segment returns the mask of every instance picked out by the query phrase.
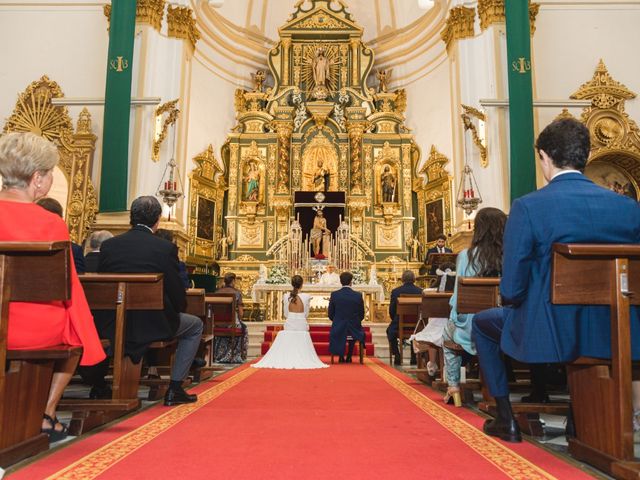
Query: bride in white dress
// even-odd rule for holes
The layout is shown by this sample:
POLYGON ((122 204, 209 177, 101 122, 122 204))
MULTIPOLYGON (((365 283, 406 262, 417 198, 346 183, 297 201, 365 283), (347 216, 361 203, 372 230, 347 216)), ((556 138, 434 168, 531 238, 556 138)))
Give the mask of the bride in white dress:
POLYGON ((309 327, 306 319, 308 315, 311 296, 307 294, 299 292, 303 284, 302 276, 296 275, 291 278, 292 292, 285 295, 283 301, 283 310, 285 318, 284 330, 280 331, 265 356, 258 362, 251 366, 256 368, 293 369, 310 369, 327 368, 328 366, 319 359, 314 348, 309 331, 309 327))

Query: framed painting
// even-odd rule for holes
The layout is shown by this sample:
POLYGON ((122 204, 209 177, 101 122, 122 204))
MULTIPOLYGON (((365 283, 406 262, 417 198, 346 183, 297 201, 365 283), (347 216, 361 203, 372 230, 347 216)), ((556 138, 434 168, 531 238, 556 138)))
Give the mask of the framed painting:
POLYGON ((427 243, 435 242, 438 236, 444 234, 444 205, 443 198, 438 198, 425 204, 425 220, 426 239, 427 243))
POLYGON ((215 227, 215 219, 216 205, 214 201, 208 198, 202 196, 198 196, 197 213, 197 219, 196 236, 201 239, 210 241, 214 241, 215 227))

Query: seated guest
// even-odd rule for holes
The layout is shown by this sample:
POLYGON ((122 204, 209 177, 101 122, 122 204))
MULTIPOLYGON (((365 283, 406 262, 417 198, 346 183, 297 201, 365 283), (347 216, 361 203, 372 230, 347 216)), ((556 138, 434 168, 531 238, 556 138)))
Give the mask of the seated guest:
POLYGON ((247 357, 248 343, 248 333, 246 325, 242 322, 243 314, 243 310, 242 293, 235 288, 236 277, 235 273, 230 272, 225 274, 223 278, 224 286, 216 291, 216 293, 223 293, 234 294, 236 301, 236 327, 242 329, 242 336, 233 338, 227 337, 216 338, 214 342, 214 358, 217 363, 241 363, 245 361, 247 357))
POLYGON ((97 272, 99 260, 99 254, 102 243, 106 240, 113 238, 113 234, 106 230, 102 230, 93 232, 88 239, 90 251, 85 256, 85 272, 97 272))
MULTIPOLYGON (((0 241, 31 242, 69 241, 69 233, 66 225, 59 215, 54 215, 33 203, 48 193, 53 181, 53 170, 59 159, 57 148, 44 138, 31 133, 9 133, 0 137, 0 173, 3 185, 0 194, 0 241)), ((71 265, 71 300, 63 302, 35 303, 18 302, 10 304, 7 343, 7 349, 38 349, 64 344, 84 347, 80 365, 93 365, 103 360, 105 355, 95 328, 92 316, 74 267, 71 265)), ((76 368, 77 358, 56 361, 41 431, 48 434, 51 442, 57 441, 67 436, 67 428, 56 419, 56 407, 76 368)))
MULTIPOLYGON (((590 152, 589 130, 576 119, 564 119, 553 122, 542 131, 536 142, 542 172, 549 185, 514 201, 505 229, 501 291, 506 307, 479 312, 473 320, 472 332, 485 382, 497 405, 497 417, 484 425, 485 433, 512 442, 522 441, 520 432, 512 414, 505 366, 501 359, 501 352, 526 363, 570 362, 580 356, 609 358, 611 341, 609 306, 553 305, 550 299, 550 264, 553 243, 588 243, 633 244, 640 242, 640 208, 637 202, 597 186, 582 174, 590 152)), ((631 318, 632 339, 640 339, 640 324, 637 309, 633 307, 631 318)), ((640 341, 632 343, 633 359, 640 359, 640 341)))
MULTIPOLYGON (((399 318, 397 314, 397 301, 399 296, 404 294, 417 295, 421 295, 423 290, 415 285, 415 273, 409 269, 403 272, 401 279, 403 284, 392 290, 390 298, 389 310, 389 314, 391 321, 386 331, 391 353, 394 359, 394 365, 401 365, 400 353, 398 341, 399 318)), ((412 349, 412 363, 415 363, 415 354, 412 349)))
MULTIPOLYGON (((499 276, 502 269, 502 246, 504 229, 507 217, 501 210, 494 208, 484 208, 479 210, 475 218, 473 236, 470 248, 462 251, 458 254, 456 269, 460 277, 494 277, 499 276)), ((443 340, 456 342, 471 356, 476 354, 475 346, 471 340, 471 333, 473 314, 457 314, 457 303, 458 283, 456 279, 453 296, 450 301, 451 309, 449 319, 443 333, 443 340)), ((446 377, 448 386, 445 403, 452 399, 457 406, 461 405, 460 391, 459 387, 462 356, 443 346, 446 377)))
MULTIPOLYGON (((179 271, 179 275, 185 289, 190 288, 191 282, 188 277, 188 274, 185 262, 179 260, 178 263, 179 271)), ((155 235, 168 241, 175 244, 174 234, 173 231, 166 229, 158 229, 155 235)))
MULTIPOLYGON (((62 205, 54 198, 45 197, 37 200, 37 204, 46 210, 57 215, 61 218, 64 218, 63 209, 62 205)), ((86 273, 85 260, 82 247, 78 244, 74 242, 71 242, 72 251, 75 268, 78 274, 86 273)))
MULTIPOLYGON (((134 200, 131 206, 130 217, 131 228, 128 232, 105 241, 101 246, 98 273, 163 273, 164 299, 164 311, 135 311, 127 313, 126 353, 137 364, 151 342, 175 338, 178 342, 171 371, 171 381, 163 402, 168 406, 195 402, 198 396, 186 393, 182 387, 182 382, 187 376, 201 341, 203 326, 202 322, 198 317, 185 313, 186 305, 186 293, 178 272, 177 246, 155 235, 163 208, 154 196, 143 196, 134 200)), ((102 337, 113 340, 114 332, 114 315, 110 311, 108 316, 96 314, 96 321, 102 337)), ((104 381, 102 376, 94 386, 100 387, 100 380, 104 381)))
MULTIPOLYGON (((449 247, 446 247, 446 243, 447 237, 441 234, 437 238, 435 246, 427 250, 427 253, 424 262, 426 264, 430 263, 429 255, 433 254, 442 253, 453 253, 449 247)), ((431 269, 429 273, 431 276, 436 274, 437 265, 432 265, 431 269)))

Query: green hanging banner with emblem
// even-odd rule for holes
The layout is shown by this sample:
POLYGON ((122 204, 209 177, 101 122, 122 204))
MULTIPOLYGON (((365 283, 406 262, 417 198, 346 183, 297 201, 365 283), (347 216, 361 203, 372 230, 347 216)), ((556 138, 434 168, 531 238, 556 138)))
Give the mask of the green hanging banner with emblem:
POLYGON ((507 0, 505 4, 507 40, 509 99, 510 147, 510 197, 511 201, 536 189, 536 173, 534 141, 532 75, 530 35, 529 0, 507 0))
POLYGON ((136 14, 136 0, 112 0, 111 8, 105 102, 100 190, 100 212, 117 212, 127 210, 129 135, 133 57, 136 14))

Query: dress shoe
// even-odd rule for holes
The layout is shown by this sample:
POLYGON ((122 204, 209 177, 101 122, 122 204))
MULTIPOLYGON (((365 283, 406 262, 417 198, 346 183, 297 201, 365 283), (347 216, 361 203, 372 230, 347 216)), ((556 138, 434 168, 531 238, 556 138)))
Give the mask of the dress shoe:
POLYGON ((181 387, 177 389, 171 389, 167 390, 164 400, 164 406, 171 406, 190 403, 193 403, 197 401, 197 395, 193 394, 189 394, 181 387))
POLYGON ((338 362, 341 363, 345 363, 345 360, 343 356, 340 356, 338 362))
POLYGON ((402 362, 399 356, 395 356, 394 359, 394 365, 397 366, 401 366, 402 364, 402 362))
POLYGON ((521 433, 518 425, 514 418, 508 419, 494 418, 496 419, 488 420, 484 423, 483 431, 488 435, 500 438, 500 439, 508 442, 517 443, 522 441, 521 433))
POLYGON ((347 356, 345 360, 345 363, 352 363, 352 358, 351 356, 347 356))
POLYGON ((102 386, 93 386, 90 391, 89 398, 93 400, 100 399, 108 399, 112 398, 112 389, 107 385, 102 386))

